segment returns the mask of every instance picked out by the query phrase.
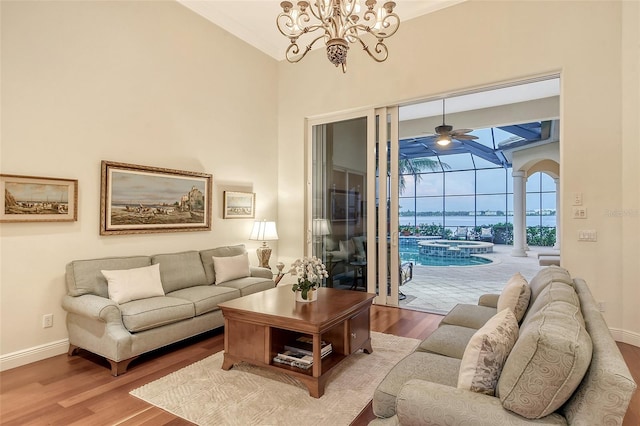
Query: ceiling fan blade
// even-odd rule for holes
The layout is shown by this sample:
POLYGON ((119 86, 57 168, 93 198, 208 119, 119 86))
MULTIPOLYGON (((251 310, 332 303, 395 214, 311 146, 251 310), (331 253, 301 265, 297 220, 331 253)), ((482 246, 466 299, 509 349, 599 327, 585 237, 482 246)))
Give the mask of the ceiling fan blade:
POLYGON ((456 133, 460 134, 465 133, 469 133, 473 131, 473 129, 455 129, 457 130, 452 130, 452 133, 456 133))
POLYGON ((452 138, 463 140, 471 140, 478 139, 478 137, 473 135, 459 134, 454 134, 453 133, 452 138))

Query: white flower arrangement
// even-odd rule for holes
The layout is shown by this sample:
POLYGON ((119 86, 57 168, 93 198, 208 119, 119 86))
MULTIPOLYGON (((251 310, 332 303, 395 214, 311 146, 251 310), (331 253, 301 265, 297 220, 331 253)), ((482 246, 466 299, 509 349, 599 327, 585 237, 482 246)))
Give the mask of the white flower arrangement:
POLYGON ((307 299, 309 290, 316 288, 321 282, 323 278, 328 278, 328 273, 325 266, 319 258, 314 256, 310 258, 306 257, 296 260, 292 265, 291 270, 291 274, 297 276, 297 283, 293 285, 292 289, 294 292, 301 291, 301 295, 303 299, 307 299))

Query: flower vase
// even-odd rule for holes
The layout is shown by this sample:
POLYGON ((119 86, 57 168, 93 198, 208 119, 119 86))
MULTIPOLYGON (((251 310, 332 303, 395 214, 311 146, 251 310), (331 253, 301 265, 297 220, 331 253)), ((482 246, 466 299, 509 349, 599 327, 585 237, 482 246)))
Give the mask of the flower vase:
POLYGON ((317 300, 317 289, 309 289, 307 293, 307 299, 303 299, 301 291, 296 291, 295 294, 295 298, 296 302, 312 302, 316 300, 317 300))

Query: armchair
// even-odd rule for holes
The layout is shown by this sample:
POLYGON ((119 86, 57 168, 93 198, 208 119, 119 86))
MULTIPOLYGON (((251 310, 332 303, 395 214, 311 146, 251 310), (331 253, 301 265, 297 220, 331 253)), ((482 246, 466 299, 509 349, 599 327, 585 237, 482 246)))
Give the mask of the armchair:
POLYGON ((469 230, 467 226, 458 226, 454 232, 453 237, 451 238, 456 239, 467 240, 468 236, 469 230))
POLYGON ((493 243, 494 239, 493 228, 491 227, 481 227, 479 238, 482 241, 490 242, 493 243))

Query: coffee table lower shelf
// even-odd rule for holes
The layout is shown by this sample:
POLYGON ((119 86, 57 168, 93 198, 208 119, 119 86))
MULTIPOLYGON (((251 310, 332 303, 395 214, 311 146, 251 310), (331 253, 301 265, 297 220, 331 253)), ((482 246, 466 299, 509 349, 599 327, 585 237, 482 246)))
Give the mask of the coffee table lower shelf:
MULTIPOLYGON (((234 365, 242 361, 285 374, 298 380, 308 389, 309 395, 315 398, 320 398, 324 393, 325 386, 333 368, 339 364, 342 360, 346 359, 346 355, 334 354, 326 357, 322 364, 322 374, 316 377, 312 374, 313 366, 307 370, 291 366, 275 364, 274 363, 268 364, 255 362, 255 360, 247 360, 225 353, 222 369, 227 370, 231 369, 234 365)), ((365 349, 365 352, 370 353, 372 352, 365 349)))

